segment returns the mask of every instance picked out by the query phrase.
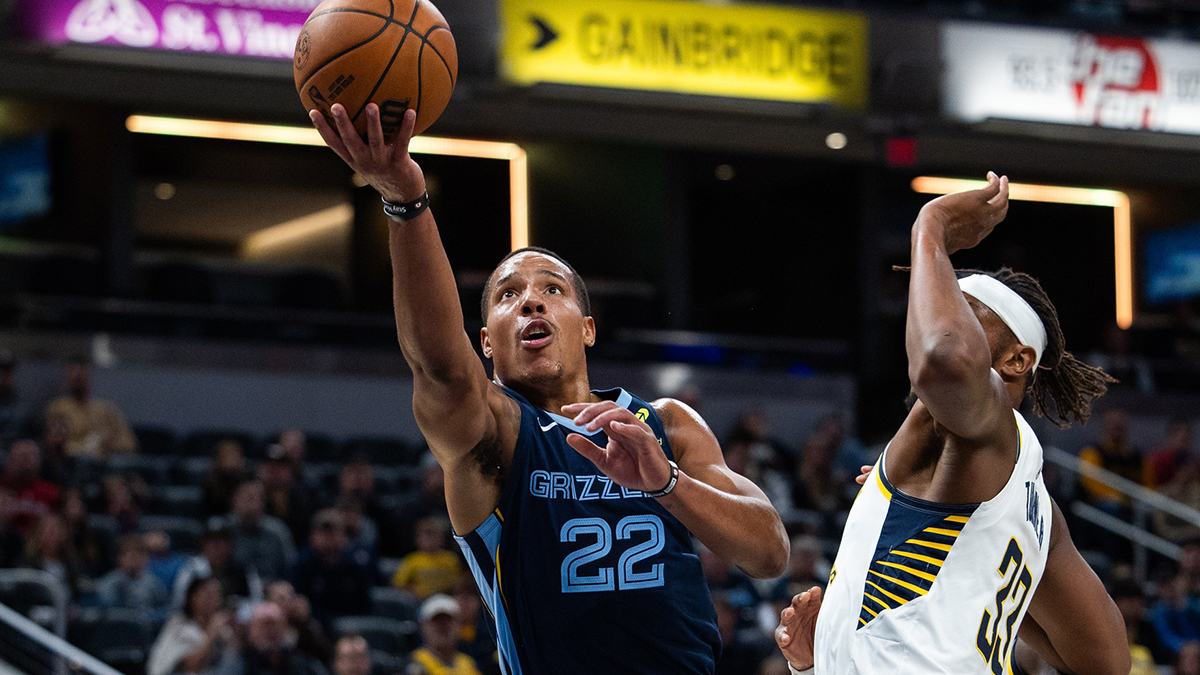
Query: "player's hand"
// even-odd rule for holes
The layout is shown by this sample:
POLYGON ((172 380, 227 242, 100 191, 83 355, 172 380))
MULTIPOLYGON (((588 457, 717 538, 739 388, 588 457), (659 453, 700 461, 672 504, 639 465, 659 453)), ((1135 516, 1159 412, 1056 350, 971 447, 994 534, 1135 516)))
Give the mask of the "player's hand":
POLYGON ((343 104, 335 103, 331 109, 332 123, 318 110, 310 110, 309 117, 325 142, 333 151, 389 201, 404 203, 419 199, 426 189, 423 172, 410 155, 408 149, 416 123, 416 111, 407 110, 392 143, 385 142, 378 105, 370 102, 366 108, 368 137, 365 143, 356 130, 343 104))
POLYGON ((651 428, 627 409, 610 400, 597 403, 570 404, 562 408, 563 414, 573 416, 575 425, 583 426, 590 432, 603 430, 608 437, 607 445, 602 449, 582 434, 570 433, 566 439, 569 445, 596 465, 598 469, 616 483, 628 489, 652 492, 663 489, 670 479, 671 471, 668 460, 651 428))
POLYGON ((859 485, 864 485, 867 481, 871 472, 873 469, 873 465, 862 465, 860 468, 860 474, 854 478, 859 485))
POLYGON ((795 669, 804 670, 814 667, 814 650, 815 628, 822 599, 822 590, 815 586, 809 590, 794 596, 790 605, 782 610, 780 623, 774 634, 776 642, 784 656, 795 669))
POLYGON ((942 229, 947 253, 972 248, 980 243, 1007 215, 1009 187, 1007 177, 1001 177, 992 172, 988 172, 988 186, 983 188, 944 195, 927 203, 921 210, 918 221, 936 225, 942 229))

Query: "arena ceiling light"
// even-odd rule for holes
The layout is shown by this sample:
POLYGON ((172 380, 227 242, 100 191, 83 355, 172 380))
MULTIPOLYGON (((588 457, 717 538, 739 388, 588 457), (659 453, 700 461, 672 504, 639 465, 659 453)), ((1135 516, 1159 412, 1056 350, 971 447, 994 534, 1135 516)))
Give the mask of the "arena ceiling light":
MULTIPOLYGON (((513 251, 529 245, 528 163, 527 154, 519 145, 511 143, 422 136, 412 138, 410 149, 411 153, 503 160, 508 162, 510 177, 510 238, 513 251)), ((127 118, 126 127, 131 133, 311 146, 325 146, 324 142, 315 128, 195 119, 134 115, 127 118)))
MULTIPOLYGON (((1120 328, 1127 329, 1132 325, 1134 316, 1132 230, 1130 200, 1126 193, 1114 190, 1017 183, 1010 183, 1009 199, 1014 200, 1109 207, 1113 209, 1114 219, 1114 255, 1116 322, 1120 328)), ((911 184, 913 191, 928 194, 943 194, 984 187, 987 181, 924 176, 914 178, 911 184)))

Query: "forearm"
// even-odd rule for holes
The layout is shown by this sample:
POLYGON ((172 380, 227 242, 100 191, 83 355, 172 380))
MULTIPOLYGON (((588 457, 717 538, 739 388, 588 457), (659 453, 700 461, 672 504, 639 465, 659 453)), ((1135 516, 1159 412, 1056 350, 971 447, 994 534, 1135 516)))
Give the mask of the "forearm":
POLYGON ((789 554, 789 543, 786 531, 776 511, 765 497, 745 496, 728 492, 691 477, 680 471, 679 481, 675 489, 668 495, 659 499, 660 503, 695 535, 699 541, 718 555, 734 564, 754 578, 771 578, 779 576, 785 571, 789 554))
POLYGON ((915 386, 927 367, 936 367, 966 358, 986 363, 991 359, 985 334, 961 291, 945 242, 945 228, 935 219, 922 212, 913 227, 911 257, 912 265, 906 326, 906 347, 915 386))
POLYGON ((461 377, 481 367, 463 327, 463 318, 454 274, 441 242, 436 223, 430 210, 408 222, 389 221, 389 243, 393 274, 393 299, 398 338, 404 356, 415 372, 437 381, 461 377))

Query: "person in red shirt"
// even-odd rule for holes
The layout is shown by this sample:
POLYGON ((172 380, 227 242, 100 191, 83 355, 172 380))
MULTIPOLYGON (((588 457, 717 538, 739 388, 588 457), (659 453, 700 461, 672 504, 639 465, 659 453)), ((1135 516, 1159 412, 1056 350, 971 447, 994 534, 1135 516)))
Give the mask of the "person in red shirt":
POLYGON ((1179 468, 1195 457, 1192 452, 1194 437, 1192 423, 1185 419, 1175 419, 1170 423, 1164 444, 1153 451, 1149 457, 1149 488, 1161 488, 1171 482, 1179 468))
POLYGON ((28 439, 18 439, 11 444, 4 472, 0 477, 0 488, 11 490, 14 496, 11 514, 11 522, 14 529, 23 536, 28 535, 40 516, 51 511, 60 494, 59 487, 40 478, 41 462, 40 450, 35 441, 28 439))

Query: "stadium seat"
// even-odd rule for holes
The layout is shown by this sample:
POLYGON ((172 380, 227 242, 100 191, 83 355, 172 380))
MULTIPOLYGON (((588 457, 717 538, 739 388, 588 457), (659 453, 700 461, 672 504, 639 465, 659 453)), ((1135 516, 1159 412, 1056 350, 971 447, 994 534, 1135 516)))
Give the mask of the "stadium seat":
POLYGON ((408 660, 406 657, 377 650, 372 650, 371 655, 371 660, 372 664, 371 675, 399 675, 407 672, 408 660))
POLYGON ((344 458, 348 458, 362 454, 373 464, 396 465, 410 463, 409 450, 407 445, 399 439, 382 437, 354 437, 346 440, 342 445, 340 454, 344 458))
POLYGON ((164 427, 140 426, 132 428, 137 439, 139 455, 170 456, 176 453, 177 438, 174 432, 164 427))
POLYGON ((334 623, 334 635, 353 633, 361 634, 372 649, 395 655, 406 655, 419 644, 419 631, 416 622, 373 616, 353 616, 336 619, 334 623))
POLYGON ((382 617, 406 621, 416 621, 419 609, 421 603, 411 592, 397 588, 373 587, 371 591, 372 614, 377 617, 382 617))
POLYGON ((154 639, 154 624, 145 611, 121 608, 114 608, 101 611, 97 617, 95 625, 82 631, 87 635, 82 648, 126 675, 136 675, 143 672, 149 648, 154 639))
POLYGON ((165 457, 155 456, 129 455, 115 455, 108 460, 107 473, 120 475, 135 474, 140 477, 149 485, 161 485, 167 482, 171 465, 171 460, 165 457))
POLYGON ((189 518, 178 516, 164 516, 148 515, 142 517, 140 521, 140 530, 147 531, 163 530, 170 536, 173 550, 177 552, 189 554, 199 552, 203 527, 199 521, 189 518))
POLYGON ((187 435, 180 447, 180 454, 186 457, 210 457, 217 444, 223 440, 230 439, 240 443, 244 453, 252 453, 255 447, 253 435, 241 430, 221 430, 205 430, 193 432, 187 435))
POLYGON ((200 519, 204 517, 204 493, 201 487, 193 485, 182 485, 180 486, 170 486, 152 487, 152 491, 155 497, 155 504, 154 513, 160 515, 171 515, 194 519, 200 519))
POLYGON ((59 602, 66 603, 68 591, 48 574, 33 570, 6 570, 0 577, 0 602, 32 619, 45 627, 53 629, 58 616, 57 609, 59 602))
POLYGON ((177 460, 171 467, 170 472, 171 482, 176 485, 187 486, 195 486, 202 485, 211 472, 211 459, 207 457, 190 457, 177 460))

